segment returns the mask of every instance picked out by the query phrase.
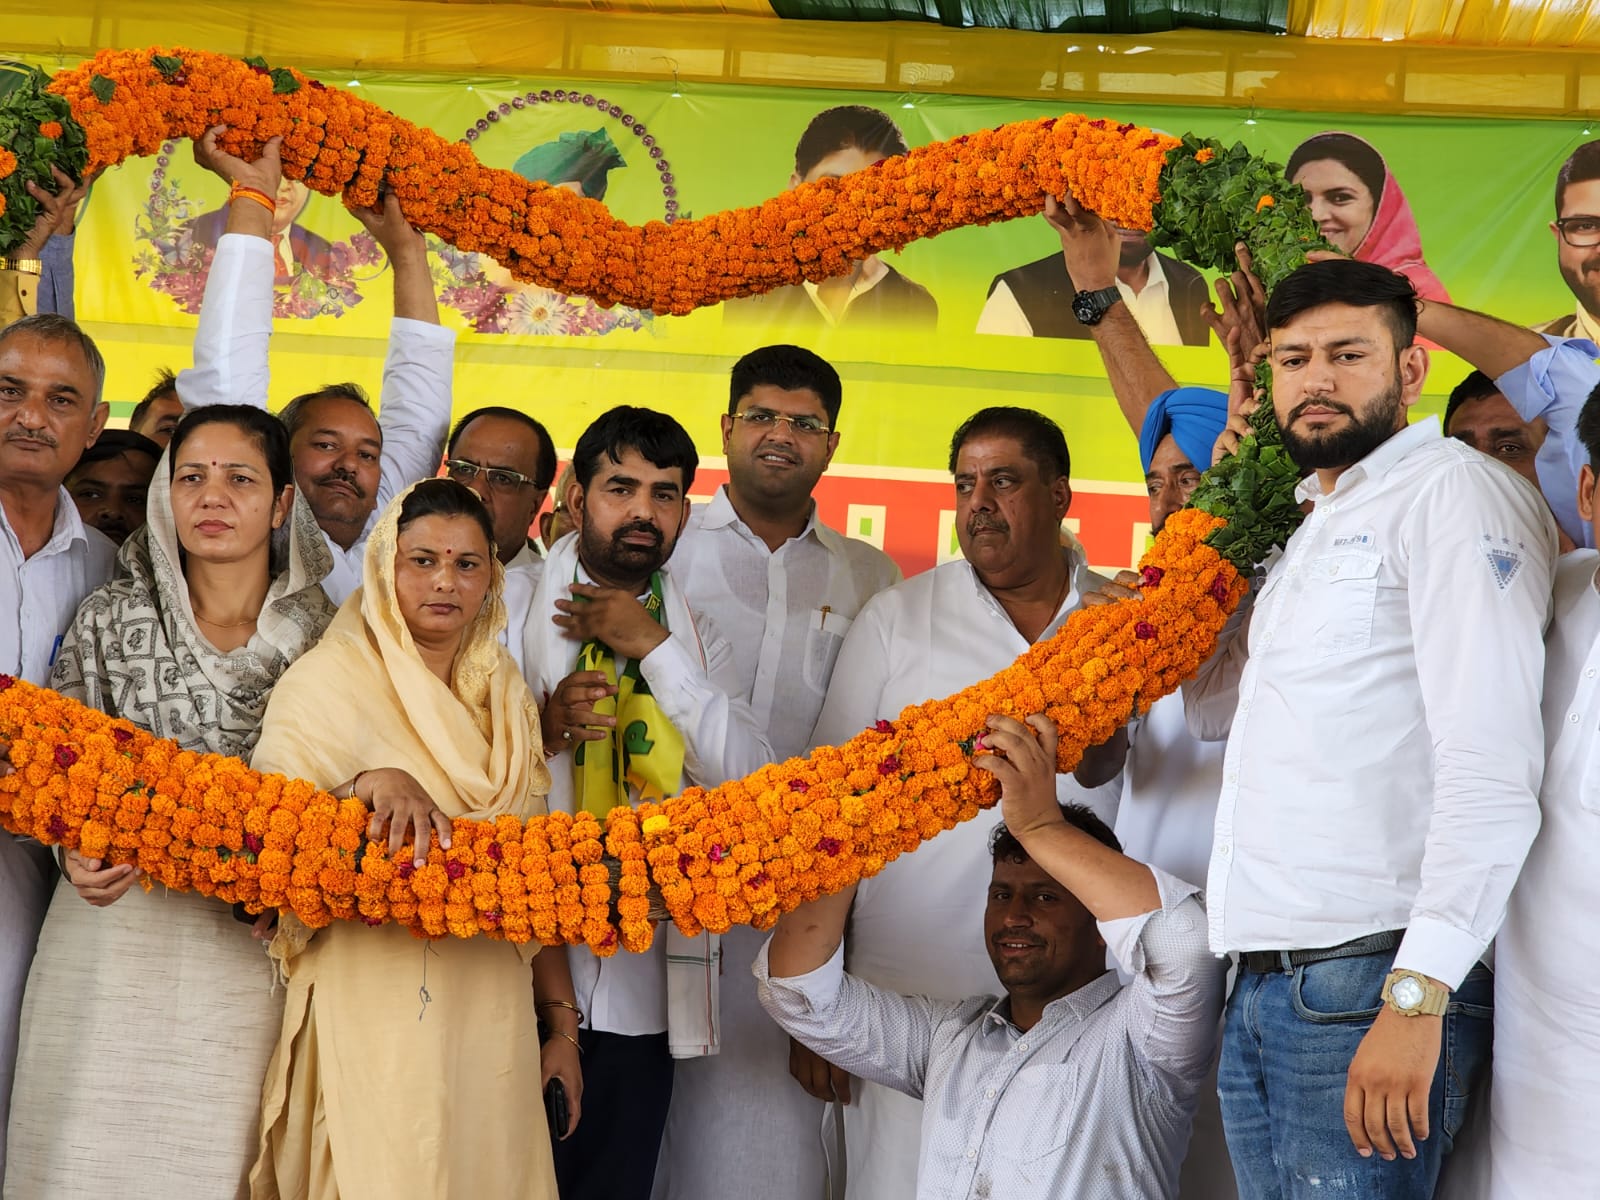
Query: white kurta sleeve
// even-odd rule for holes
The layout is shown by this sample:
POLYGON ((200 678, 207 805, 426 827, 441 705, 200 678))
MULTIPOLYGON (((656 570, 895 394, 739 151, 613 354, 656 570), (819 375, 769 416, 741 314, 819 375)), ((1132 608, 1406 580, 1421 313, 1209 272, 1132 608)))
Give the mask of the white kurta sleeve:
POLYGON ((376 512, 382 512, 392 498, 415 482, 438 474, 451 414, 455 332, 437 324, 397 317, 392 320, 378 418, 384 440, 376 512))
POLYGON ((186 409, 216 404, 244 404, 266 409, 268 393, 268 346, 272 332, 274 267, 272 246, 266 239, 244 234, 224 234, 218 241, 206 283, 194 345, 192 366, 178 373, 177 390, 186 409))

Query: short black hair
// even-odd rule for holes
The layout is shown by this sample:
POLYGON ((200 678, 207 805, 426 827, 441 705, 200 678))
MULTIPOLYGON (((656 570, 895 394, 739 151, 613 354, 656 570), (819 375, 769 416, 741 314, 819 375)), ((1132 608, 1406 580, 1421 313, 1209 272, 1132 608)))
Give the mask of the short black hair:
POLYGON ((1494 381, 1480 371, 1474 370, 1455 387, 1449 396, 1442 420, 1442 430, 1448 437, 1451 420, 1458 410, 1465 404, 1500 394, 1500 390, 1494 381))
POLYGON ((1560 218, 1567 187, 1571 184, 1589 182, 1600 178, 1600 139, 1579 145, 1562 165, 1558 172, 1555 191, 1555 203, 1556 217, 1560 218))
MULTIPOLYGON (((1063 817, 1067 823, 1094 838, 1102 844, 1120 853, 1123 847, 1110 827, 1088 807, 1074 803, 1064 803, 1059 806, 1063 817)), ((1028 861, 1030 856, 1003 822, 991 832, 989 847, 993 861, 998 862, 1004 859, 1015 861, 1028 861)))
POLYGON ((129 428, 137 429, 152 407, 157 401, 169 397, 182 400, 178 395, 175 374, 170 368, 160 368, 157 374, 155 383, 135 406, 129 418, 129 428))
POLYGON ((497 417, 520 422, 537 435, 539 446, 534 475, 535 487, 547 491, 553 483, 558 464, 556 450, 547 429, 535 418, 519 410, 504 406, 484 406, 468 412, 459 419, 449 434, 446 446, 446 457, 453 457, 458 439, 469 424, 480 417, 497 417))
POLYGON ((1338 162, 1358 178, 1368 189, 1375 207, 1382 196, 1387 172, 1383 158, 1376 149, 1364 140, 1349 133, 1331 131, 1316 135, 1302 143, 1292 153, 1285 167, 1285 176, 1292 180, 1301 168, 1308 163, 1330 159, 1338 162))
POLYGON ((599 470, 602 455, 619 464, 624 451, 633 450, 660 469, 682 468, 685 495, 692 483, 698 464, 698 455, 692 439, 682 425, 665 413, 637 406, 617 406, 597 418, 579 438, 572 459, 574 476, 585 492, 599 470))
POLYGON ((372 412, 372 405, 367 393, 356 383, 347 381, 325 385, 316 391, 301 394, 293 398, 277 415, 292 439, 305 419, 305 411, 314 402, 324 399, 339 399, 352 401, 372 412))
POLYGON ((69 475, 68 479, 86 467, 130 453, 143 454, 152 460, 152 471, 163 453, 163 448, 151 439, 130 430, 116 429, 107 429, 102 431, 93 444, 85 448, 69 475))
POLYGON ((879 109, 864 105, 843 105, 824 110, 813 118, 800 138, 795 151, 795 173, 803 178, 820 162, 838 151, 855 148, 866 154, 879 154, 886 158, 907 153, 908 145, 902 132, 893 119, 879 109))
POLYGON ((1298 268, 1277 285, 1268 301, 1266 315, 1269 332, 1283 328, 1301 314, 1328 304, 1338 303, 1358 307, 1380 307, 1394 339, 1396 351, 1410 346, 1415 340, 1417 320, 1417 293, 1407 277, 1380 265, 1342 258, 1308 263, 1298 268))
POLYGON ((293 469, 289 446, 289 433, 281 422, 263 409, 250 405, 207 405, 187 411, 175 428, 169 444, 169 479, 175 469, 180 447, 197 430, 209 424, 225 424, 233 426, 248 436, 262 453, 267 464, 274 494, 279 494, 293 482, 293 469))
POLYGON ((1586 399, 1580 411, 1576 426, 1577 437, 1586 450, 1591 468, 1600 475, 1600 386, 1597 386, 1586 399))
POLYGON ((1070 455, 1064 433, 1055 421, 1034 410, 1013 406, 991 406, 978 411, 961 424, 952 436, 947 470, 956 472, 959 451, 966 442, 977 436, 1002 436, 1014 439, 1021 445, 1026 455, 1035 462, 1043 479, 1048 483, 1071 474, 1070 455))
POLYGON ((736 414, 739 402, 758 386, 771 385, 787 391, 810 390, 817 394, 827 415, 830 426, 836 427, 842 400, 842 383, 836 370, 825 360, 810 350, 795 345, 778 344, 761 347, 746 354, 734 364, 730 376, 729 415, 736 414))
POLYGON ((492 558, 497 552, 492 522, 487 508, 476 492, 457 481, 444 477, 422 480, 405 495, 397 519, 397 532, 403 531, 416 520, 429 516, 467 517, 475 521, 483 532, 492 558))
POLYGON ((72 319, 53 313, 37 313, 22 318, 0 329, 0 345, 17 336, 31 336, 46 342, 75 345, 83 355, 96 381, 96 391, 90 403, 99 403, 103 395, 106 371, 104 358, 92 338, 72 319))

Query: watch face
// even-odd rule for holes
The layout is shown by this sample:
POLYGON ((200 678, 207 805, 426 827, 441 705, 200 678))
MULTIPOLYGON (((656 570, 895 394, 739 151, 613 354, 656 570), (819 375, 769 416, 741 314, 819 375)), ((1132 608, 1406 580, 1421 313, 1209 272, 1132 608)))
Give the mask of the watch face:
POLYGON ((1391 995, 1397 1006, 1403 1010, 1409 1010, 1420 1006, 1424 999, 1424 989, 1417 980, 1408 977, 1396 981, 1391 987, 1391 995))
POLYGON ((1099 308, 1089 299, 1082 297, 1078 297, 1073 300, 1072 309, 1075 317, 1081 324, 1093 324, 1101 314, 1099 308))

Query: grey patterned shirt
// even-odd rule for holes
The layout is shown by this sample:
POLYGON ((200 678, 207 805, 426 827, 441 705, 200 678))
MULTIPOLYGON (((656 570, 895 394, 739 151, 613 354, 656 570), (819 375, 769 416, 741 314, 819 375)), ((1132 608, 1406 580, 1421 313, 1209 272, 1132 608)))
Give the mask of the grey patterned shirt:
POLYGON ((1194 887, 1155 869, 1162 909, 1099 926, 1114 957, 1133 977, 1124 987, 1112 971, 1046 1007, 1040 1021, 1025 1033, 1010 1023, 1008 1000, 984 996, 951 1003, 887 992, 843 972, 841 952, 810 974, 777 980, 768 976, 768 943, 754 965, 762 1003, 781 1027, 825 1058, 852 1073, 924 1100, 917 1200, 1129 1200, 1174 1197, 1196 1103, 1214 1053, 1223 993, 1224 964, 1208 953, 1204 912, 1194 887))

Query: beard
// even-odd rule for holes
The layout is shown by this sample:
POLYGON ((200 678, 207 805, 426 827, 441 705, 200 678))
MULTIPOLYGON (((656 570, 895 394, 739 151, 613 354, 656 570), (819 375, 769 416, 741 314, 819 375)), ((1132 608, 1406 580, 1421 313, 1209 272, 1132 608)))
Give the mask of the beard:
POLYGON ((650 522, 631 522, 608 532, 594 528, 586 512, 579 533, 579 557, 592 576, 617 584, 631 584, 646 580, 666 562, 674 545, 667 541, 660 529, 650 522), (624 540, 629 534, 650 533, 655 540, 652 546, 635 545, 624 540))
POLYGON ((1600 268, 1592 267, 1574 269, 1562 262, 1559 268, 1564 280, 1581 306, 1592 316, 1600 319, 1600 283, 1595 279, 1600 273, 1600 268))
POLYGON ((1358 462, 1393 436, 1400 424, 1403 410, 1400 382, 1395 378, 1383 393, 1359 415, 1349 406, 1324 397, 1312 396, 1301 401, 1279 425, 1284 447, 1296 465, 1303 471, 1349 467, 1358 462), (1328 408, 1345 415, 1350 420, 1343 427, 1306 434, 1295 428, 1295 423, 1307 408, 1313 405, 1328 408))

